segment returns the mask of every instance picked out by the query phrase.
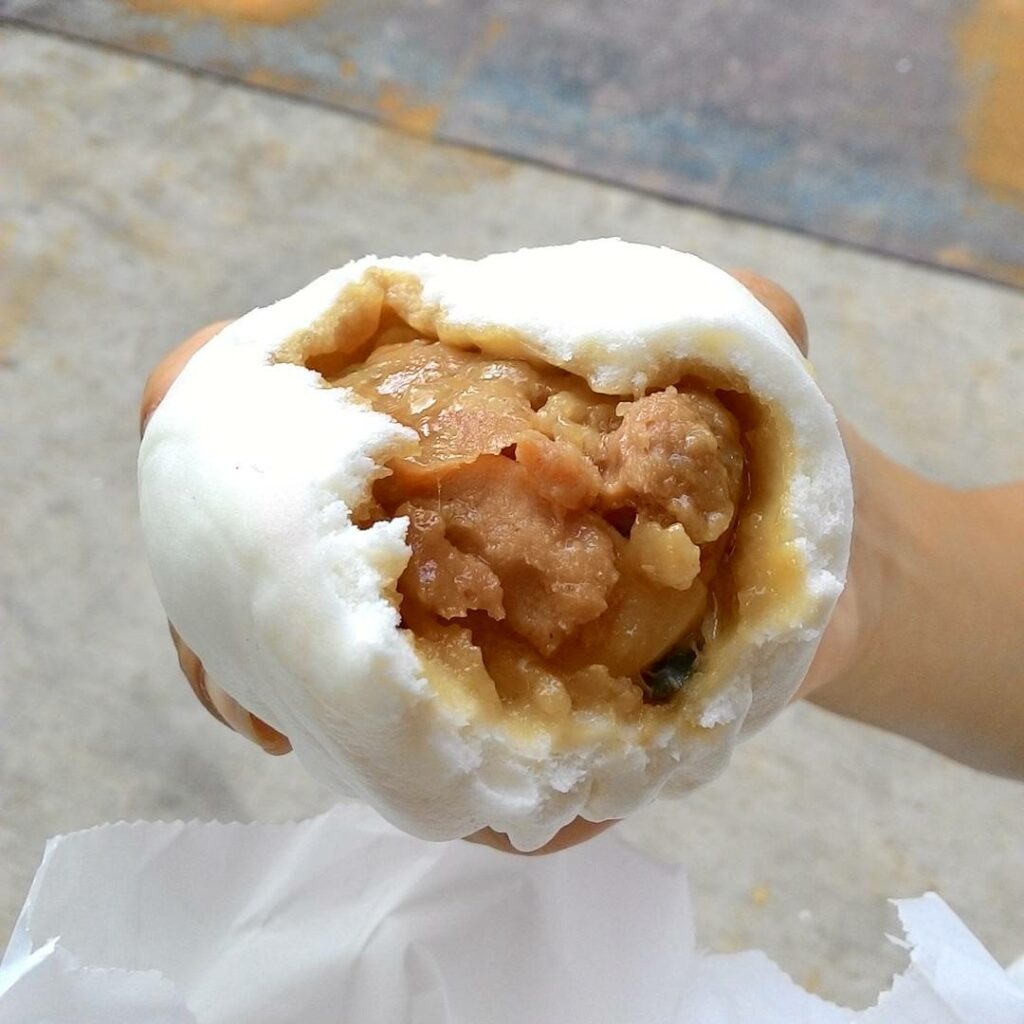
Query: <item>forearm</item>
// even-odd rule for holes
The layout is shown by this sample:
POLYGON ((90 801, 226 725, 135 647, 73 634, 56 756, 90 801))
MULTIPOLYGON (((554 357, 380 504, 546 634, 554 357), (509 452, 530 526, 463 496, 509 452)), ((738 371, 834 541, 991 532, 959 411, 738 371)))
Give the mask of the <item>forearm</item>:
POLYGON ((902 734, 979 769, 1024 779, 1024 484, 964 493, 931 483, 890 461, 855 436, 850 443, 858 500, 852 561, 857 639, 837 674, 812 694, 813 701, 830 710, 902 734))

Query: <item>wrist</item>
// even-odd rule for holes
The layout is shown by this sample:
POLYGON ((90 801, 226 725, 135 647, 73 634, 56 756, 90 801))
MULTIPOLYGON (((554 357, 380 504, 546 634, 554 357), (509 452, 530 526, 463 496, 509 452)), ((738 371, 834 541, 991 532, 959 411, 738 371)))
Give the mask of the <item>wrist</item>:
POLYGON ((848 437, 857 503, 848 590, 836 611, 850 630, 839 668, 820 679, 813 700, 828 710, 901 734, 970 765, 993 773, 1024 777, 1024 610, 1024 485, 962 492, 935 484, 901 467, 850 433, 848 437))
POLYGON ((847 427, 843 430, 854 483, 855 511, 847 584, 823 639, 822 650, 811 671, 812 700, 830 710, 879 725, 890 713, 899 674, 893 671, 893 663, 903 652, 912 618, 923 613, 922 604, 934 584, 930 577, 940 557, 959 496, 955 491, 928 481, 888 458, 847 427))

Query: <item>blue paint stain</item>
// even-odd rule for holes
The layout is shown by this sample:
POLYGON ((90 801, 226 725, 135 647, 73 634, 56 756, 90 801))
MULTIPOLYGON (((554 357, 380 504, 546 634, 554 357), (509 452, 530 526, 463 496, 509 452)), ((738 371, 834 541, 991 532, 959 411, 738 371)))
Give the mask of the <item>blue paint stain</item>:
POLYGON ((0 0, 28 21, 131 47, 140 32, 160 32, 170 41, 175 61, 242 77, 253 67, 292 77, 312 97, 372 116, 380 87, 398 83, 416 103, 444 102, 441 137, 544 162, 603 179, 915 258, 931 259, 946 246, 976 252, 983 272, 1024 265, 1024 211, 1003 204, 974 188, 950 147, 957 109, 950 98, 949 26, 962 15, 965 0, 935 0, 935 4, 892 6, 888 0, 837 0, 834 5, 747 0, 739 12, 710 0, 678 5, 623 5, 620 0, 565 0, 512 10, 497 0, 451 0, 437 10, 409 0, 370 5, 332 0, 319 19, 296 21, 283 30, 255 27, 230 31, 217 22, 127 14, 116 0, 54 6, 51 0, 0 0), (501 42, 470 66, 461 66, 493 15, 509 21, 501 42), (914 51, 915 74, 897 74, 895 57, 914 51), (340 59, 354 60, 360 72, 349 82, 339 78, 340 59))

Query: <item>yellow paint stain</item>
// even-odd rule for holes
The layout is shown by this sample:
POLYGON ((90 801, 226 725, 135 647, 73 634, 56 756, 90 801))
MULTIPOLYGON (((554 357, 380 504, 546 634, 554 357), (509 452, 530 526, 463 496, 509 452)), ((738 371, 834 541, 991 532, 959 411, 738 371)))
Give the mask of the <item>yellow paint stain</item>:
POLYGON ((770 899, 771 894, 768 886, 764 884, 759 884, 752 889, 751 894, 751 899, 754 905, 760 907, 766 906, 770 899))
POLYGON ((317 14, 323 6, 323 0, 126 0, 129 6, 146 13, 177 14, 216 18, 229 21, 278 26, 317 14))
POLYGON ((1024 205, 1024 0, 979 0, 971 14, 957 29, 956 40, 959 50, 961 72, 974 89, 964 123, 968 172, 977 183, 998 198, 1024 205))
POLYGON ((381 118, 389 124, 400 129, 423 138, 432 138, 443 111, 439 104, 419 103, 410 91, 398 84, 389 82, 382 85, 378 94, 375 106, 381 118))

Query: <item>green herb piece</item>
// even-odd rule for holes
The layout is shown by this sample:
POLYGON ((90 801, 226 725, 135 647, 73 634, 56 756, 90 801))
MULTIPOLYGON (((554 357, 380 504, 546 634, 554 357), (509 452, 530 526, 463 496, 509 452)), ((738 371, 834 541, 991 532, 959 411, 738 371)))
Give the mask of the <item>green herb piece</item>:
POLYGON ((680 691, 693 672, 698 653, 692 649, 678 649, 673 651, 650 669, 641 674, 641 680, 647 701, 654 704, 667 702, 680 691))

